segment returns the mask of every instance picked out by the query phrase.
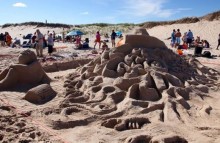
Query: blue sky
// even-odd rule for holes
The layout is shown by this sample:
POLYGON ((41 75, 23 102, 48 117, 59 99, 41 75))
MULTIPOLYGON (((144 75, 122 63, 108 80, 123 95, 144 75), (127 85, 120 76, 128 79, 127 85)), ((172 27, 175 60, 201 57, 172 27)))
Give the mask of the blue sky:
POLYGON ((202 16, 208 13, 220 10, 220 0, 155 0, 0 0, 0 25, 7 23, 17 23, 33 21, 40 22, 44 22, 47 20, 48 23, 82 24, 95 23, 139 23, 147 21, 156 21, 173 20, 178 19, 183 17, 194 16, 202 16))

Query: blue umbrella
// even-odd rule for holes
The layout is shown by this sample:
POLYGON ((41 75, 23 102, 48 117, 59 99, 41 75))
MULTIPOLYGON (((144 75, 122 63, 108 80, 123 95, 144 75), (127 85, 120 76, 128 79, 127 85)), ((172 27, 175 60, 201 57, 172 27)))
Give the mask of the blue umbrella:
POLYGON ((78 30, 75 30, 70 32, 66 35, 68 36, 72 36, 83 35, 84 33, 78 30))
POLYGON ((117 31, 115 32, 117 36, 123 35, 122 34, 122 32, 121 31, 117 31))

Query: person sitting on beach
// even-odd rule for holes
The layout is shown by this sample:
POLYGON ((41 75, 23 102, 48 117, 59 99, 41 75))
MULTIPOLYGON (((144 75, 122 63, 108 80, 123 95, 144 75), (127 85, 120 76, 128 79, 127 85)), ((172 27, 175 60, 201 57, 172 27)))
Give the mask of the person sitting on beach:
POLYGON ((99 43, 99 50, 101 46, 101 37, 99 31, 97 31, 96 36, 96 38, 94 48, 95 49, 97 43, 99 43))
POLYGON ((182 47, 180 46, 178 46, 177 51, 178 56, 179 55, 183 55, 182 47))
POLYGON ((84 48, 89 48, 89 38, 85 38, 84 42, 82 46, 84 48))
POLYGON ((178 45, 178 49, 182 49, 187 50, 188 48, 187 42, 185 42, 181 45, 178 45))
POLYGON ((75 41, 76 39, 75 44, 77 48, 82 48, 81 38, 78 34, 75 39, 75 41))
POLYGON ((191 45, 191 47, 196 47, 200 45, 201 46, 202 45, 202 41, 201 41, 199 36, 197 36, 196 39, 194 39, 191 45))
POLYGON ((210 45, 208 41, 206 40, 204 40, 204 48, 210 48, 210 45))
POLYGON ((182 46, 183 49, 187 50, 188 49, 188 45, 186 41, 185 41, 182 46))
POLYGON ((200 37, 201 36, 197 36, 195 42, 199 44, 201 44, 200 37))
POLYGON ((14 39, 14 41, 11 46, 12 48, 19 47, 20 47, 21 43, 20 38, 19 40, 16 36, 14 39))
POLYGON ((104 42, 109 42, 108 38, 109 40, 109 37, 107 33, 106 33, 104 37, 104 39, 105 37, 104 42))
POLYGON ((109 49, 107 44, 105 43, 107 42, 103 42, 102 49, 102 53, 106 50, 108 50, 109 49))

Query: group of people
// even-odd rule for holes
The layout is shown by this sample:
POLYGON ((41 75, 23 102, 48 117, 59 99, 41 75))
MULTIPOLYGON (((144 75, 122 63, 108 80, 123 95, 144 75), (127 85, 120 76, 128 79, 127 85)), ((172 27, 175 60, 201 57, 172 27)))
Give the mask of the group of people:
MULTIPOLYGON (((208 41, 206 40, 202 40, 201 41, 200 36, 198 36, 195 38, 192 31, 189 28, 189 31, 184 33, 182 37, 182 35, 179 28, 176 32, 175 28, 171 34, 171 47, 182 49, 187 49, 191 47, 195 47, 199 46, 205 48, 210 48, 210 45, 208 41), (182 40, 182 45, 181 43, 182 40)), ((218 50, 218 47, 217 48, 218 50)))
POLYGON ((48 47, 48 53, 50 56, 53 51, 54 41, 55 40, 53 35, 55 35, 55 34, 48 32, 47 35, 43 35, 40 31, 41 30, 37 29, 33 37, 32 38, 32 43, 34 44, 34 48, 36 48, 36 50, 37 56, 42 57, 43 57, 43 49, 45 46, 48 47), (46 41, 46 45, 45 43, 46 41))
POLYGON ((189 47, 192 45, 193 39, 194 38, 193 35, 192 31, 190 29, 188 32, 184 33, 183 37, 180 31, 180 29, 176 29, 178 30, 176 32, 175 28, 171 34, 171 46, 177 48, 175 47, 179 47, 181 44, 181 40, 183 41, 183 45, 182 46, 187 49, 189 47), (182 36, 182 40, 181 38, 182 36))
MULTIPOLYGON (((95 50, 97 43, 99 44, 99 50, 101 47, 101 43, 103 43, 102 47, 102 51, 106 50, 107 48, 108 50, 108 45, 105 43, 108 42, 108 38, 107 40, 108 36, 106 33, 105 37, 106 39, 102 41, 101 39, 101 35, 100 35, 99 31, 97 31, 96 36, 94 47, 95 50)), ((111 36, 111 43, 113 48, 115 48, 115 44, 117 44, 115 42, 117 35, 115 31, 113 29, 112 32, 110 36, 111 36)))
POLYGON ((1 33, 0 36, 0 46, 3 46, 1 47, 6 46, 11 46, 12 42, 12 38, 8 32, 5 32, 5 34, 1 33))

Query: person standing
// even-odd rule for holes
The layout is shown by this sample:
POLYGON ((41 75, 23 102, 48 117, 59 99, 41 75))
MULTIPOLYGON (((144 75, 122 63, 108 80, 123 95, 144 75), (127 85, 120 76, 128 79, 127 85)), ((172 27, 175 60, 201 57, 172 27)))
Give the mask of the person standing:
POLYGON ((44 39, 43 41, 44 37, 42 33, 41 33, 39 29, 37 29, 36 32, 37 35, 36 36, 37 43, 36 50, 37 56, 43 57, 43 53, 44 39))
POLYGON ((99 31, 97 31, 96 36, 96 38, 94 48, 95 49, 97 43, 99 43, 99 50, 101 46, 101 37, 99 31))
POLYGON ((180 45, 181 41, 181 39, 180 39, 182 35, 181 34, 180 29, 177 29, 177 31, 175 35, 176 39, 176 42, 175 47, 180 45))
POLYGON ((47 40, 48 46, 48 53, 50 57, 51 55, 51 54, 53 51, 54 42, 52 33, 50 33, 47 40))
POLYGON ((176 37, 175 36, 176 32, 174 28, 173 31, 171 34, 171 45, 173 48, 176 42, 176 37))
POLYGON ((5 42, 4 34, 2 32, 0 35, 0 46, 2 46, 2 47, 6 45, 4 44, 5 42))
POLYGON ((62 35, 63 43, 65 43, 65 32, 63 27, 62 35))
POLYGON ((193 40, 193 32, 192 34, 191 30, 189 30, 186 35, 187 35, 187 42, 189 49, 191 45, 193 40))
POLYGON ((112 32, 111 37, 112 47, 115 48, 115 40, 117 35, 113 29, 112 32))
POLYGON ((218 44, 216 49, 218 50, 218 48, 220 45, 220 33, 218 39, 218 44))
POLYGON ((53 39, 54 43, 56 39, 56 34, 54 30, 53 32, 53 39))
POLYGON ((31 39, 32 41, 33 48, 36 48, 36 32, 35 32, 31 39))
POLYGON ((12 44, 12 38, 8 32, 5 32, 5 37, 6 45, 9 46, 12 44))
POLYGON ((182 37, 182 39, 183 43, 187 43, 187 33, 186 31, 182 37))

